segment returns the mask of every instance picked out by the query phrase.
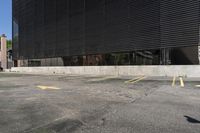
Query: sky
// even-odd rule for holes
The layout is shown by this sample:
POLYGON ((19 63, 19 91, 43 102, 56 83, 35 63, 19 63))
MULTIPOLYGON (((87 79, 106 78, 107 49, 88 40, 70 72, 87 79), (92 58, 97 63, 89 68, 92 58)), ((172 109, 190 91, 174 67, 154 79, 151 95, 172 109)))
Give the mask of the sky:
POLYGON ((10 39, 12 38, 12 0, 0 0, 0 35, 5 34, 6 34, 7 38, 10 39))

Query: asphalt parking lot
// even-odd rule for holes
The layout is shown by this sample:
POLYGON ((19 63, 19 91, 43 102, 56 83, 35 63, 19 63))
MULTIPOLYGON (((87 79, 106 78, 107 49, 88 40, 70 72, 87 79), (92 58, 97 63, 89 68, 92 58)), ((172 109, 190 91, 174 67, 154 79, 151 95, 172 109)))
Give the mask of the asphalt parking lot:
POLYGON ((35 75, 27 74, 5 73, 0 73, 0 133, 200 133, 200 78, 193 79, 181 77, 148 77, 144 76, 130 77, 102 76, 88 76, 66 75, 35 75))

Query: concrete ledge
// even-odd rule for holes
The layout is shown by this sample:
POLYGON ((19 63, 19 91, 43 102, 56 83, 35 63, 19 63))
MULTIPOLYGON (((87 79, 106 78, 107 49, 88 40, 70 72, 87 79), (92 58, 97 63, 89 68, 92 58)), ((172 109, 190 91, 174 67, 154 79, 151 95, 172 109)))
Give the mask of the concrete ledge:
POLYGON ((196 77, 200 77, 200 65, 182 65, 178 66, 91 66, 71 67, 15 67, 11 68, 11 72, 17 72, 43 74, 60 74, 79 75, 110 75, 129 76, 136 76, 140 75, 153 76, 169 76, 167 77, 175 76, 179 76, 196 77))

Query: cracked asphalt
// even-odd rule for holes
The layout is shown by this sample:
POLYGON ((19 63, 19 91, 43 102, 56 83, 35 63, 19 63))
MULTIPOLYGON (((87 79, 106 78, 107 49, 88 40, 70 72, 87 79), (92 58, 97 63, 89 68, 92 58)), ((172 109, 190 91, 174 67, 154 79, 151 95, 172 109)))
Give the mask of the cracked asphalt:
POLYGON ((67 75, 37 75, 13 73, 0 73, 0 133, 200 133, 200 88, 197 87, 200 85, 200 78, 192 79, 184 78, 185 87, 180 87, 178 80, 176 86, 172 87, 172 81, 173 77, 169 78, 163 77, 147 77, 144 79, 131 83, 125 82, 137 77, 110 77, 67 75))

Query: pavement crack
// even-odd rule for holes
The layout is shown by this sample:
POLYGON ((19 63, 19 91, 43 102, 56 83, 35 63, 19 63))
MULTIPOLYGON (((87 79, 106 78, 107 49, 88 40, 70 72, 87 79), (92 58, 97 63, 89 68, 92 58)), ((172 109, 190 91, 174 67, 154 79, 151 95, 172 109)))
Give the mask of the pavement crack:
POLYGON ((158 86, 155 87, 151 89, 148 89, 145 91, 144 92, 141 96, 134 99, 130 101, 130 103, 134 103, 138 101, 143 99, 143 98, 147 97, 157 91, 159 88, 158 86))

